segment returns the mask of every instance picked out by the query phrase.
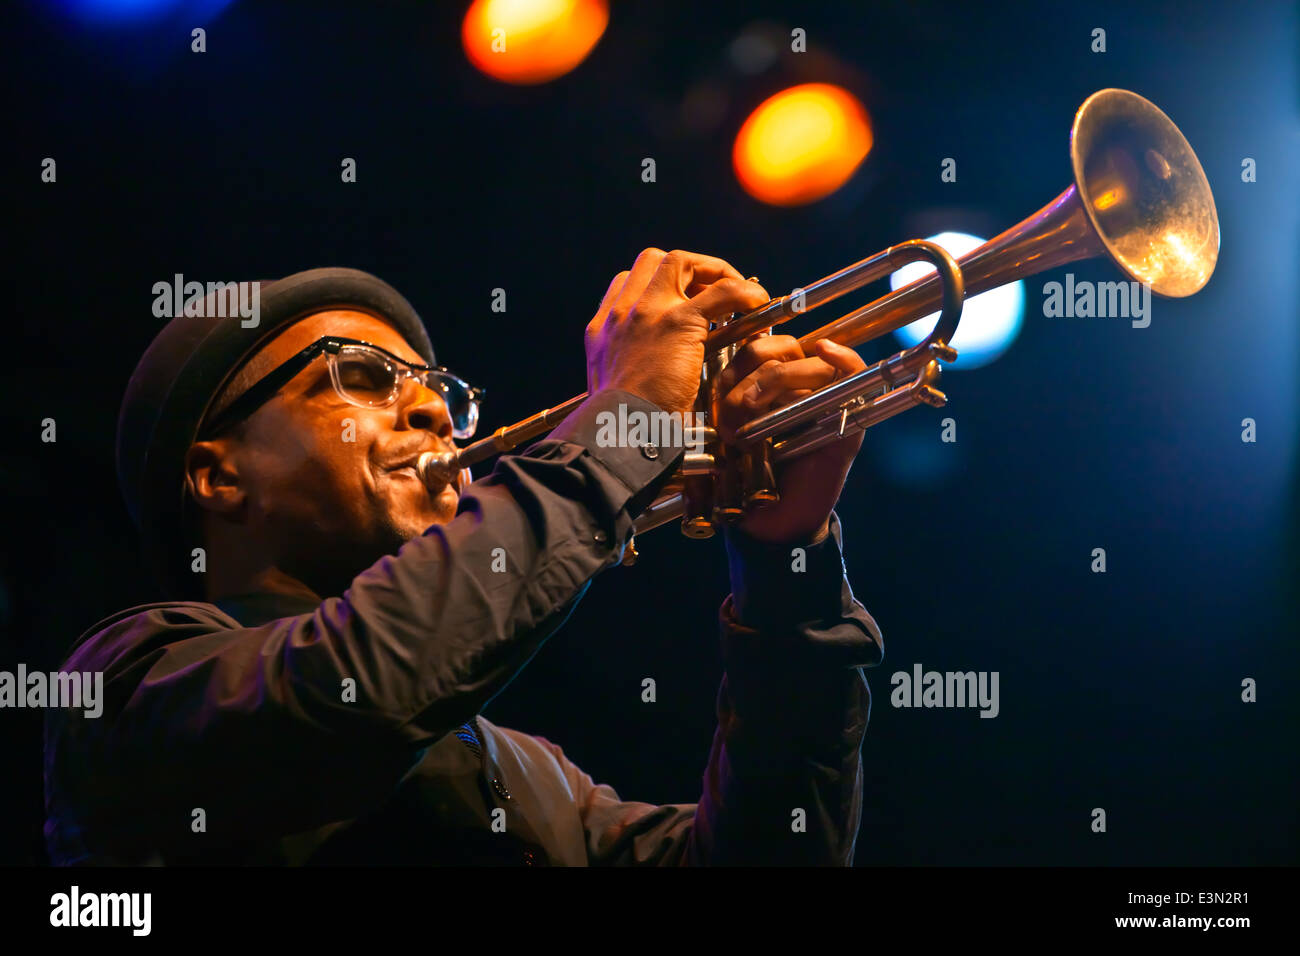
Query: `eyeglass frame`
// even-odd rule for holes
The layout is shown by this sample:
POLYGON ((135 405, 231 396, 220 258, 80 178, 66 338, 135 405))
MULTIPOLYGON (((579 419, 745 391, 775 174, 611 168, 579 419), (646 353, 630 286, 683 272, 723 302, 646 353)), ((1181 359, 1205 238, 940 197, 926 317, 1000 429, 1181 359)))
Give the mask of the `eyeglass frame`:
MULTIPOLYGON (((252 385, 223 411, 201 427, 200 434, 204 439, 215 437, 234 425, 250 416, 321 354, 339 355, 344 346, 361 346, 378 352, 405 371, 399 379, 389 401, 380 405, 361 405, 344 395, 331 373, 331 384, 336 394, 345 401, 357 407, 387 407, 396 401, 404 379, 417 377, 415 373, 435 373, 453 380, 465 390, 468 402, 475 405, 487 394, 485 389, 473 386, 443 366, 418 365, 401 358, 381 347, 366 341, 336 336, 323 336, 269 372, 252 385)), ((477 424, 476 420, 468 434, 460 437, 471 437, 477 424)))

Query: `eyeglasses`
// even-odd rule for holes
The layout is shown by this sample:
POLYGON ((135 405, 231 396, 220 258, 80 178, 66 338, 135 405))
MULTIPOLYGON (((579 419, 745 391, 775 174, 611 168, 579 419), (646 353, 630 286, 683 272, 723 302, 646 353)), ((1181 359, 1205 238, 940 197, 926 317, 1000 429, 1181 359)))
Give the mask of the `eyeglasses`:
POLYGON ((396 400, 406 379, 413 378, 443 399, 451 419, 454 438, 465 439, 474 435, 479 415, 479 403, 486 391, 472 386, 443 367, 415 365, 373 344, 349 338, 322 337, 263 377, 227 408, 204 426, 200 433, 206 438, 212 437, 252 414, 320 354, 326 354, 332 385, 340 398, 355 406, 376 408, 390 405, 396 400))

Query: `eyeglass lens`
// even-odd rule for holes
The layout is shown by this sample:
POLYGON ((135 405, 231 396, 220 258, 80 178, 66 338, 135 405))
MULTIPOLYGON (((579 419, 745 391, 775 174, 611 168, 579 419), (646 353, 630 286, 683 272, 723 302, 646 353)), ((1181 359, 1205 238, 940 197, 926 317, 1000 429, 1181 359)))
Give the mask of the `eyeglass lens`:
MULTIPOLYGON (((388 404, 396 399, 403 376, 399 367, 377 352, 355 347, 344 347, 333 357, 336 384, 345 398, 360 405, 375 407, 388 404)), ((442 397, 451 418, 456 437, 464 438, 472 434, 477 422, 476 402, 471 399, 464 385, 451 376, 436 371, 415 374, 419 380, 442 397)))

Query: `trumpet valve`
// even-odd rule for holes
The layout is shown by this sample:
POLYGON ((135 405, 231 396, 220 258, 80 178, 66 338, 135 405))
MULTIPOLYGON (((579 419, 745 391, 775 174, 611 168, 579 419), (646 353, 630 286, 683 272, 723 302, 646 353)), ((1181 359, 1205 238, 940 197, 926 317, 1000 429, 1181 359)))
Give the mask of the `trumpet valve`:
POLYGON ((713 523, 714 478, 710 475, 688 477, 684 483, 682 495, 685 508, 681 528, 683 535, 691 538, 700 539, 712 537, 715 531, 713 523))
POLYGON ((776 488, 771 459, 771 444, 765 441, 745 453, 742 459, 743 486, 744 490, 743 501, 746 508, 780 501, 780 496, 776 488))
POLYGON ((743 498, 743 485, 738 459, 733 455, 729 454, 724 457, 724 466, 718 476, 717 497, 714 509, 715 522, 732 524, 744 515, 743 498))
POLYGON ((707 453, 688 452, 683 457, 682 463, 679 468, 679 473, 683 476, 701 476, 713 474, 717 467, 717 461, 714 455, 707 453))

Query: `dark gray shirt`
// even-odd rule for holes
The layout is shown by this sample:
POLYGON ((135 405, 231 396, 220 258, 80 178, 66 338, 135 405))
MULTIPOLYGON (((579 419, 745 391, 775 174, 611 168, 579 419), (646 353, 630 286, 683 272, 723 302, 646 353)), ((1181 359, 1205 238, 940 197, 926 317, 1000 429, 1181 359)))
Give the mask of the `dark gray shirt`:
POLYGON ((618 561, 637 516, 675 469, 682 449, 601 447, 597 415, 619 407, 651 413, 659 409, 631 394, 604 390, 591 398, 550 435, 520 454, 501 457, 492 473, 466 489, 454 520, 435 526, 361 573, 343 595, 318 601, 270 594, 239 595, 215 603, 169 602, 133 608, 98 623, 75 644, 61 669, 104 672, 104 709, 97 719, 74 709, 47 711, 45 733, 46 843, 55 864, 216 863, 304 864, 355 863, 583 865, 851 864, 861 811, 861 749, 871 703, 862 668, 881 662, 880 629, 848 588, 835 517, 827 540, 806 547, 806 570, 794 571, 790 545, 770 545, 727 533, 732 589, 719 615, 724 673, 717 697, 717 726, 697 803, 658 805, 622 800, 610 786, 596 783, 549 740, 494 725, 479 710, 515 676, 566 617, 596 574, 618 561))

